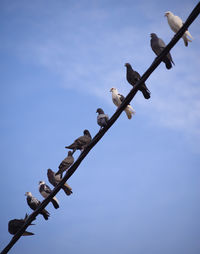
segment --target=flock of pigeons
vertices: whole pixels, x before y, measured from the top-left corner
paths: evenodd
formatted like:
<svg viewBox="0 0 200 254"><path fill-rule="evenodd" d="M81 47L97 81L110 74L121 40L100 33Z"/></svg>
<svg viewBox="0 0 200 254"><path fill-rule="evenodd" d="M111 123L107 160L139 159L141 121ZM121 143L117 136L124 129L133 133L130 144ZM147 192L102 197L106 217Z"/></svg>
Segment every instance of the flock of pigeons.
<svg viewBox="0 0 200 254"><path fill-rule="evenodd" d="M62 175L74 162L73 153L77 150L83 151L87 146L91 142L92 138L88 130L84 130L83 135L77 138L71 145L64 147L73 151L68 151L68 155L60 164L56 173L50 169L47 170L47 176L49 181L54 187L57 186L62 179ZM182 20L171 12L169 10L164 14L167 18L170 27L176 34L183 24ZM151 33L151 39L150 43L152 49L157 56L162 52L166 45L162 39L157 37L156 33ZM140 74L132 69L132 66L128 63L125 64L126 70L126 77L128 82L133 86L141 79ZM14 219L9 221L8 225L8 229L9 233L14 235L23 225L26 221L28 217L27 213L24 219ZM105 127L108 124L109 118L100 107L96 112L98 113L97 122L100 127L100 129ZM38 199L33 196L31 192L26 192L25 195L27 198L27 202L29 206L32 210L36 210L41 203ZM117 88L111 88L110 92L112 92L112 100L115 105L119 107L124 99L123 95L119 94ZM43 181L39 181L39 191L41 195L46 199L52 191L50 187ZM165 64L167 69L171 69L174 63L172 57L169 52L163 60ZM150 99L150 92L144 82L139 89L142 93L145 99ZM128 118L131 119L133 114L135 114L135 110L129 104L124 110ZM188 46L188 42L192 41L186 37L189 36L192 40L192 37L188 30L187 30L182 37L184 41L185 46ZM62 188L66 195L72 195L72 189L66 182ZM44 219L48 221L50 214L45 208L40 212ZM51 201L55 209L59 208L59 203L55 195ZM25 231L22 235L34 235L33 233Z"/></svg>

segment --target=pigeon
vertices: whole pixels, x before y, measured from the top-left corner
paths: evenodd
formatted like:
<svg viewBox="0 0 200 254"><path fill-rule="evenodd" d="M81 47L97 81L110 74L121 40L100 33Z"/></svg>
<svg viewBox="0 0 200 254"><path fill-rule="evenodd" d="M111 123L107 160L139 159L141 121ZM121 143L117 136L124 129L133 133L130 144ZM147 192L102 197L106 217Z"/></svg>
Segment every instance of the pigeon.
<svg viewBox="0 0 200 254"><path fill-rule="evenodd" d="M104 113L104 111L100 108L98 108L96 112L97 114L98 112L97 121L97 122L100 127L100 129L106 126L107 126L107 124L109 120L109 119L108 115Z"/></svg>
<svg viewBox="0 0 200 254"><path fill-rule="evenodd" d="M14 219L9 221L8 226L8 230L10 234L15 235L23 225L26 221L28 217L28 215L26 214L24 219ZM34 235L34 233L26 231L21 235L26 236ZM32 224L32 223L29 225L34 225L36 224Z"/></svg>
<svg viewBox="0 0 200 254"><path fill-rule="evenodd" d="M38 199L33 196L31 192L27 192L26 191L25 196L27 196L27 202L29 206L32 210L36 210L41 203ZM41 216L42 214L44 218L46 220L48 220L49 216L50 216L49 212L45 209L44 209L40 212Z"/></svg>
<svg viewBox="0 0 200 254"><path fill-rule="evenodd" d="M65 147L65 148L72 149L73 149L72 155L76 150L80 150L83 151L85 149L92 139L89 131L88 130L84 130L84 136L81 136L74 141L75 142L70 145Z"/></svg>
<svg viewBox="0 0 200 254"><path fill-rule="evenodd" d="M66 170L74 163L74 159L73 154L71 151L68 151L68 156L60 163L58 172L55 174L57 175L61 174L62 177L62 173Z"/></svg>
<svg viewBox="0 0 200 254"><path fill-rule="evenodd" d="M134 86L138 80L140 80L141 77L139 73L138 72L133 70L131 65L128 63L126 63L125 66L127 69L126 77L128 82L134 87ZM142 92L145 99L149 99L150 97L150 92L146 86L144 82L142 85L141 83L139 90Z"/></svg>
<svg viewBox="0 0 200 254"><path fill-rule="evenodd" d="M110 92L112 92L112 100L114 104L118 107L119 107L124 99L125 99L123 95L119 94L117 89L116 88L112 88L111 87ZM130 104L128 104L124 111L125 111L126 114L128 118L129 119L133 118L132 117L133 114L134 116L135 112L133 108L132 108Z"/></svg>
<svg viewBox="0 0 200 254"><path fill-rule="evenodd" d="M48 185L46 185L44 181L39 181L39 191L41 195L45 198L46 198L50 195L52 191ZM54 196L51 201L55 209L59 208L59 203L56 197Z"/></svg>
<svg viewBox="0 0 200 254"><path fill-rule="evenodd" d="M155 54L158 56L166 46L164 42L160 37L159 39L155 33L151 33L151 42L150 40L151 47ZM164 58L162 61L165 63L167 69L171 69L172 67L172 62L175 65L172 58L170 53L168 53Z"/></svg>
<svg viewBox="0 0 200 254"><path fill-rule="evenodd" d="M59 184L62 179L61 174L57 175L50 169L48 169L47 172L47 176L50 183L55 187ZM66 194L67 195L69 196L70 195L73 193L72 190L72 188L66 183L65 183L62 188Z"/></svg>
<svg viewBox="0 0 200 254"><path fill-rule="evenodd" d="M170 27L174 33L177 33L182 26L183 26L183 22L180 17L174 15L172 12L168 11L164 13L167 18L168 23ZM186 47L188 46L188 42L192 42L193 41L191 40L186 36L188 36L192 39L194 39L193 38L189 32L187 29L182 37L183 40Z"/></svg>

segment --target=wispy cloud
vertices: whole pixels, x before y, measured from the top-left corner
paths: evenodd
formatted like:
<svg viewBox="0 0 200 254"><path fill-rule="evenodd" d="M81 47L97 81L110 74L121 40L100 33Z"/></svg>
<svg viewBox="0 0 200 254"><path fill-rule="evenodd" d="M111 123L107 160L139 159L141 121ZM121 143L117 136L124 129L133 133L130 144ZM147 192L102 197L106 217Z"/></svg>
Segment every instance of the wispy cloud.
<svg viewBox="0 0 200 254"><path fill-rule="evenodd" d="M149 34L153 31L158 33L166 42L173 34L169 28L163 15L163 10L159 9L162 14L162 21L160 20L161 16L156 15L159 11L158 7L154 10L147 6L141 6L141 10L145 16L143 17L144 21L133 20L133 23L128 22L123 26L123 22L110 25L110 21L112 17L106 10L93 8L89 10L77 5L72 6L74 16L70 10L61 12L57 20L50 21L52 30L46 30L49 20L39 28L44 36L27 38L18 46L19 54L59 75L61 79L61 85L66 89L73 89L99 97L107 103L111 102L109 91L110 87L117 87L122 93L127 94L132 87L125 81L125 72L124 63L128 62L132 63L133 67L142 74L147 69L154 59L154 55L149 46ZM148 114L149 119L167 128L175 129L196 137L200 137L200 81L198 71L200 65L200 61L197 55L198 45L194 42L190 44L188 48L185 48L181 40L172 51L173 56L176 66L169 72L162 63L146 83L152 91L152 99L150 103L145 103L142 97L136 97L134 104L135 108L140 107L144 108L144 114ZM83 23L77 23L76 16L79 16ZM196 32L198 24L194 23L193 28ZM119 15L116 9L113 15ZM145 22L151 19L151 22L147 24ZM118 19L113 17L113 22Z"/></svg>

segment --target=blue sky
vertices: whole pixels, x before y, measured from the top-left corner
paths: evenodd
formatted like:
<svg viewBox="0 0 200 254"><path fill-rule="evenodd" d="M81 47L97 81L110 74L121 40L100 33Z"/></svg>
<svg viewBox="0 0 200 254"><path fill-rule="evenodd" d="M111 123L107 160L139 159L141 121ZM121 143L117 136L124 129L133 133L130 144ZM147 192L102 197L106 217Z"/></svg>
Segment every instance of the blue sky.
<svg viewBox="0 0 200 254"><path fill-rule="evenodd" d="M150 47L150 33L155 32L167 44L174 35L167 23L164 12L169 10L185 20L198 1L80 1L22 1L1 0L0 5L0 68L1 98L0 102L1 120L1 157L2 179L0 187L1 193L0 250L10 241L11 237L7 231L7 224L10 219L24 217L26 212L31 213L24 195L25 191L31 191L38 199L43 200L38 191L39 179L47 182L46 169L51 168L55 171L67 153L65 146L81 135L84 129L89 129L93 137L99 129L96 123L96 109L101 106L110 117L116 109L111 100L110 88L115 87L126 96L132 87L126 81L124 63L130 62L135 70L143 74L153 61L155 56ZM124 112L115 124L89 154L69 182L74 194L67 198L62 191L57 195L61 208L56 211L50 203L46 209L52 214L48 222L38 215L35 226L28 229L36 234L32 237L22 237L9 253L81 253L170 254L196 254L200 252L199 190L200 174L199 168L200 160L199 144L200 140L200 83L199 72L200 60L199 56L200 30L198 17L189 29L194 39L187 49L181 39L171 52L175 65L171 70L167 70L162 62L146 83L151 92L151 99L146 101L139 92L131 103L136 112L132 120L128 120ZM75 159L80 154L76 152Z"/></svg>

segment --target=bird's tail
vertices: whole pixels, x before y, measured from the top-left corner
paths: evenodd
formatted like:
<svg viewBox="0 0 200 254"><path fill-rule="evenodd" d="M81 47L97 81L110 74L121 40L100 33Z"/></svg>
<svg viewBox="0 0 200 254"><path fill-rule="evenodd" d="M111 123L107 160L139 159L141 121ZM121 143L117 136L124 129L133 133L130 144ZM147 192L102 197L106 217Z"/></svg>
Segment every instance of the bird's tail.
<svg viewBox="0 0 200 254"><path fill-rule="evenodd" d="M165 64L167 69L171 69L172 67L171 61L170 60L166 58L166 59L163 60Z"/></svg>
<svg viewBox="0 0 200 254"><path fill-rule="evenodd" d="M193 41L193 38L189 31L188 30L184 33L191 38ZM188 39L188 41L192 42L191 41L191 40Z"/></svg>
<svg viewBox="0 0 200 254"><path fill-rule="evenodd" d="M25 232L21 235L26 236L34 235L34 233L25 231Z"/></svg>
<svg viewBox="0 0 200 254"><path fill-rule="evenodd" d="M73 193L72 190L72 189L66 182L62 188L66 194L67 195L69 196L70 195Z"/></svg>
<svg viewBox="0 0 200 254"><path fill-rule="evenodd" d="M130 106L132 105L128 105L125 109L125 112L129 120L130 119L133 117L131 116L135 114L135 113L134 109Z"/></svg>
<svg viewBox="0 0 200 254"><path fill-rule="evenodd" d="M150 92L144 83L141 87L141 89L140 89L143 94L143 95L145 99L149 99L150 97Z"/></svg>
<svg viewBox="0 0 200 254"><path fill-rule="evenodd" d="M191 40L187 38L187 33L185 33L182 38L183 38L185 46L187 47L188 46L188 42L193 42ZM189 33L188 30L187 32Z"/></svg>
<svg viewBox="0 0 200 254"><path fill-rule="evenodd" d="M74 150L72 152L72 156L77 149L75 145L74 144L74 143L68 146L65 146L65 148L70 149Z"/></svg>
<svg viewBox="0 0 200 254"><path fill-rule="evenodd" d="M41 213L46 221L47 219L48 221L48 219L50 215L48 211L44 209L41 211Z"/></svg>
<svg viewBox="0 0 200 254"><path fill-rule="evenodd" d="M53 199L51 201L55 209L59 208L59 203L56 197L53 197Z"/></svg>

